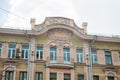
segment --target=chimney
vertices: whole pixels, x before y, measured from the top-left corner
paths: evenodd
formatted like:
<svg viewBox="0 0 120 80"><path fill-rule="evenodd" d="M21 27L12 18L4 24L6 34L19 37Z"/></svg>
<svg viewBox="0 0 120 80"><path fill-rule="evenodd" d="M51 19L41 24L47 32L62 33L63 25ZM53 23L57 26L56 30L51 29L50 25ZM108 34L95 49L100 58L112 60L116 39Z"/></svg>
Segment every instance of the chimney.
<svg viewBox="0 0 120 80"><path fill-rule="evenodd" d="M87 22L83 22L82 25L84 32L83 30L84 34L87 34L87 27L88 23Z"/></svg>
<svg viewBox="0 0 120 80"><path fill-rule="evenodd" d="M32 31L35 27L35 19L33 18L32 17L30 21L31 27Z"/></svg>

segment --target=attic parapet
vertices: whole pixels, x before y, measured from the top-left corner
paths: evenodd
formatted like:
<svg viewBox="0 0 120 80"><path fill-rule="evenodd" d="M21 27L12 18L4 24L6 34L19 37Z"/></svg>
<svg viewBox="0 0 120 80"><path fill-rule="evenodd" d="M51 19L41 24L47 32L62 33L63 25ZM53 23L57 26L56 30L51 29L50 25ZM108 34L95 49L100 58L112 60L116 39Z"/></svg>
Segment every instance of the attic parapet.
<svg viewBox="0 0 120 80"><path fill-rule="evenodd" d="M31 27L32 31L35 27L35 19L33 18L32 17L30 21Z"/></svg>
<svg viewBox="0 0 120 80"><path fill-rule="evenodd" d="M60 23L58 24L64 24L74 27L75 25L74 21L71 19L60 17L46 17L45 22L46 25L54 24L58 23L56 24Z"/></svg>
<svg viewBox="0 0 120 80"><path fill-rule="evenodd" d="M82 25L84 34L87 34L87 29L88 23L87 22L83 22Z"/></svg>

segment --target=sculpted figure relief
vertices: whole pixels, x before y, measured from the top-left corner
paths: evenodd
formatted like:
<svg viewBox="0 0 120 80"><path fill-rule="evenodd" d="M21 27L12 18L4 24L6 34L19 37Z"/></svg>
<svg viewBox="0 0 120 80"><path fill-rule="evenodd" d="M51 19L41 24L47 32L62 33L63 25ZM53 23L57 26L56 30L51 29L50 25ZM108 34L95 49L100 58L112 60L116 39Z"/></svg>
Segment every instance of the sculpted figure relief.
<svg viewBox="0 0 120 80"><path fill-rule="evenodd" d="M52 40L66 41L70 39L72 32L68 30L60 28L56 28L52 29L48 31L48 37Z"/></svg>

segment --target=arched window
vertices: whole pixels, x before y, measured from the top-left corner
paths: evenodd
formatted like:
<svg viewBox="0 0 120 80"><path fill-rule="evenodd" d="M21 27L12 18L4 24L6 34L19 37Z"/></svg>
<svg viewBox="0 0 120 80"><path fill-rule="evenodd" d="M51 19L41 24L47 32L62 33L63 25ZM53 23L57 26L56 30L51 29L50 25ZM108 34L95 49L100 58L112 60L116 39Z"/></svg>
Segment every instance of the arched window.
<svg viewBox="0 0 120 80"><path fill-rule="evenodd" d="M116 73L112 71L107 71L106 74L106 80L117 80Z"/></svg>

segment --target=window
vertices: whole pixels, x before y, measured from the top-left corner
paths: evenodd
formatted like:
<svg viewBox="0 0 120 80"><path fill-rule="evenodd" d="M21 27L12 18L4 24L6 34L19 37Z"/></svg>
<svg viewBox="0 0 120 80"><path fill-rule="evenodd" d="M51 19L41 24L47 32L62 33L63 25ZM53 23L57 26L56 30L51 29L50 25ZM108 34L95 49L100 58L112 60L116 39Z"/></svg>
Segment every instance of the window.
<svg viewBox="0 0 120 80"><path fill-rule="evenodd" d="M114 77L110 76L109 75L108 80L114 80Z"/></svg>
<svg viewBox="0 0 120 80"><path fill-rule="evenodd" d="M36 80L43 80L43 73L41 72L36 72Z"/></svg>
<svg viewBox="0 0 120 80"><path fill-rule="evenodd" d="M106 51L105 54L106 64L112 64L111 52Z"/></svg>
<svg viewBox="0 0 120 80"><path fill-rule="evenodd" d="M70 63L70 48L63 48L64 58L64 63Z"/></svg>
<svg viewBox="0 0 120 80"><path fill-rule="evenodd" d="M91 50L92 59L92 63L97 64L98 63L97 58L96 50Z"/></svg>
<svg viewBox="0 0 120 80"><path fill-rule="evenodd" d="M27 72L20 72L20 80L27 80Z"/></svg>
<svg viewBox="0 0 120 80"><path fill-rule="evenodd" d="M50 73L50 80L57 80L57 74L55 73Z"/></svg>
<svg viewBox="0 0 120 80"><path fill-rule="evenodd" d="M5 80L13 80L13 71L6 71L5 78Z"/></svg>
<svg viewBox="0 0 120 80"><path fill-rule="evenodd" d="M70 74L66 74L65 72L64 76L64 80L71 80L71 75Z"/></svg>
<svg viewBox="0 0 120 80"><path fill-rule="evenodd" d="M36 59L41 60L39 59L43 59L43 47L39 46L37 46L36 55Z"/></svg>
<svg viewBox="0 0 120 80"><path fill-rule="evenodd" d="M50 62L54 62L52 63L56 62L57 58L57 51L56 47L50 47Z"/></svg>
<svg viewBox="0 0 120 80"><path fill-rule="evenodd" d="M78 74L78 80L84 80L84 75L82 75Z"/></svg>
<svg viewBox="0 0 120 80"><path fill-rule="evenodd" d="M99 80L99 76L93 76L93 80Z"/></svg>
<svg viewBox="0 0 120 80"><path fill-rule="evenodd" d="M81 49L77 49L76 53L77 51L77 62L83 62L83 53Z"/></svg>
<svg viewBox="0 0 120 80"><path fill-rule="evenodd" d="M9 46L8 53L8 57L11 58L15 58L16 54L16 46L14 44L10 44Z"/></svg>
<svg viewBox="0 0 120 80"><path fill-rule="evenodd" d="M0 57L2 53L2 44L0 44Z"/></svg>
<svg viewBox="0 0 120 80"><path fill-rule="evenodd" d="M119 61L120 59L120 51L119 53Z"/></svg>
<svg viewBox="0 0 120 80"><path fill-rule="evenodd" d="M29 46L27 45L23 45L22 47L22 51L21 58L25 59L28 58Z"/></svg>

